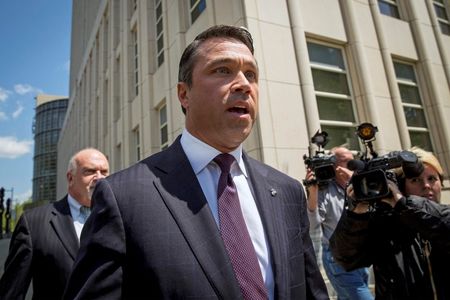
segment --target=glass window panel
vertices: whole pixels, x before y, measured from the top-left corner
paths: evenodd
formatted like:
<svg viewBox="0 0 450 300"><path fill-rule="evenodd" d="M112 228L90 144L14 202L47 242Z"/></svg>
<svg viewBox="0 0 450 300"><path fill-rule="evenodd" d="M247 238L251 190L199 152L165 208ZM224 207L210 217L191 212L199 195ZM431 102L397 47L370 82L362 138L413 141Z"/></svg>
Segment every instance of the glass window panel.
<svg viewBox="0 0 450 300"><path fill-rule="evenodd" d="M159 35L162 31L163 27L162 20L161 18L157 23L157 34Z"/></svg>
<svg viewBox="0 0 450 300"><path fill-rule="evenodd" d="M192 21L190 22L194 23L196 19L197 19L201 12L196 8L191 12L191 19Z"/></svg>
<svg viewBox="0 0 450 300"><path fill-rule="evenodd" d="M352 122L356 122L353 114L352 105L351 101L346 99L340 99L332 98L317 96L318 107L319 111L319 118L322 120L330 120Z"/></svg>
<svg viewBox="0 0 450 300"><path fill-rule="evenodd" d="M161 35L160 39L159 37L157 41L157 46L158 52L162 50L163 48L163 39Z"/></svg>
<svg viewBox="0 0 450 300"><path fill-rule="evenodd" d="M394 17L399 19L400 17L399 12L397 6L393 5L394 4L387 3L383 1L378 1L378 5L379 7L380 13L389 16Z"/></svg>
<svg viewBox="0 0 450 300"><path fill-rule="evenodd" d="M322 130L328 133L330 140L326 146L325 149L329 150L330 149L337 146L344 146L352 150L359 150L360 146L359 141L355 133L355 128L351 127L345 127L326 125L322 125Z"/></svg>
<svg viewBox="0 0 450 300"><path fill-rule="evenodd" d="M161 107L160 112L160 125L162 125L166 123L167 122L167 118L166 107L165 105Z"/></svg>
<svg viewBox="0 0 450 300"><path fill-rule="evenodd" d="M411 65L400 63L394 62L394 65L396 76L398 79L407 80L414 82L416 82L413 66Z"/></svg>
<svg viewBox="0 0 450 300"><path fill-rule="evenodd" d="M443 22L439 22L440 27L443 34L450 35L450 24L445 23Z"/></svg>
<svg viewBox="0 0 450 300"><path fill-rule="evenodd" d="M206 2L205 0L201 0L198 2L195 0L191 0L191 22L194 23L195 21L201 13L205 10L206 6ZM198 3L196 4L193 6L196 1Z"/></svg>
<svg viewBox="0 0 450 300"><path fill-rule="evenodd" d="M422 105L421 100L419 92L417 86L413 86L401 84L400 83L398 84L399 88L401 97L403 103L408 103Z"/></svg>
<svg viewBox="0 0 450 300"><path fill-rule="evenodd" d="M430 137L428 132L419 132L411 131L409 132L410 136L411 144L413 146L417 146L424 149L425 150L429 151L433 151L433 150Z"/></svg>
<svg viewBox="0 0 450 300"><path fill-rule="evenodd" d="M404 111L407 123L408 126L413 127L418 127L427 128L425 117L423 109L410 107L404 107Z"/></svg>
<svg viewBox="0 0 450 300"><path fill-rule="evenodd" d="M435 10L437 17L443 19L448 20L448 16L447 15L444 7L436 5L434 5Z"/></svg>
<svg viewBox="0 0 450 300"><path fill-rule="evenodd" d="M161 1L160 1L156 8L156 16L158 17L162 15L162 5Z"/></svg>
<svg viewBox="0 0 450 300"><path fill-rule="evenodd" d="M163 126L162 128L161 126L161 145L163 145L167 143L168 141L168 131L167 126Z"/></svg>
<svg viewBox="0 0 450 300"><path fill-rule="evenodd" d="M325 46L320 44L308 43L308 48L309 58L311 62L315 62L332 66L336 66L341 69L345 69L343 58L340 49Z"/></svg>
<svg viewBox="0 0 450 300"><path fill-rule="evenodd" d="M312 69L313 80L315 89L317 91L334 93L347 95L350 94L347 82L346 75L341 73L337 73L326 71L316 69Z"/></svg>
<svg viewBox="0 0 450 300"><path fill-rule="evenodd" d="M162 52L159 56L158 54L158 66L160 66L164 61L164 55Z"/></svg>

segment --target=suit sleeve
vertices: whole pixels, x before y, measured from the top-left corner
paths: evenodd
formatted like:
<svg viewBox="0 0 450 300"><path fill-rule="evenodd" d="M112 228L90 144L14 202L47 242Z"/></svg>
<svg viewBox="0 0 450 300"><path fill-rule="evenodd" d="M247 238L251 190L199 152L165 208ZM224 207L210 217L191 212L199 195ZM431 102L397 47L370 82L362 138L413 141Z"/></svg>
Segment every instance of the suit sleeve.
<svg viewBox="0 0 450 300"><path fill-rule="evenodd" d="M32 241L28 224L26 217L24 213L19 220L16 226L10 242L9 253L5 263L3 275L0 280L0 299L24 299L27 293L32 277L32 260L33 256L32 245Z"/></svg>
<svg viewBox="0 0 450 300"><path fill-rule="evenodd" d="M450 239L448 238L450 235L450 205L439 204L422 197L414 196L410 196L407 198L403 198L397 202L395 209L399 216L402 223L408 228L412 228L421 234L425 238L432 242L435 247L439 247L450 256Z"/></svg>
<svg viewBox="0 0 450 300"><path fill-rule="evenodd" d="M306 291L307 295L307 299L329 299L324 281L318 266L314 249L312 241L310 235L310 230L307 209L307 202L303 188L300 185L301 193L301 197L300 201L301 205L300 215L301 231L301 235L303 242L304 247L305 275L307 287Z"/></svg>
<svg viewBox="0 0 450 300"><path fill-rule="evenodd" d="M122 289L122 282L123 264L125 253L125 237L124 228L115 197L107 181L102 180L98 182L92 198L93 206L93 210L84 227L81 236L80 249L68 282L66 288L63 299L121 299Z"/></svg>

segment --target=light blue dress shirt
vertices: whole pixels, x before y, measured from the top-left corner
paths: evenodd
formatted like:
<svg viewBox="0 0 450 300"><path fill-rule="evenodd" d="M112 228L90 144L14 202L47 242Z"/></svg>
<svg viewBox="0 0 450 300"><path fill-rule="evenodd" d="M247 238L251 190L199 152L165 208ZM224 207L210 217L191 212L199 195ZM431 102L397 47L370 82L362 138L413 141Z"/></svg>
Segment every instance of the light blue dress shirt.
<svg viewBox="0 0 450 300"><path fill-rule="evenodd" d="M80 239L81 232L86 220L84 216L80 213L81 204L77 201L69 194L68 195L68 201L71 215L72 215L73 222L78 239Z"/></svg>

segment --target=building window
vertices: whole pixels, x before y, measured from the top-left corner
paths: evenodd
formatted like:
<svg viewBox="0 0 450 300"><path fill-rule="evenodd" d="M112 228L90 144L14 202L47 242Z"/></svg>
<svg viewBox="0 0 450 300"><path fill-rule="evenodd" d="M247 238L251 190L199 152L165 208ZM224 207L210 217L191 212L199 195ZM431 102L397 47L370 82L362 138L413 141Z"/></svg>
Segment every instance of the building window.
<svg viewBox="0 0 450 300"><path fill-rule="evenodd" d="M138 34L136 26L132 31L132 57L133 77L133 92L134 92L133 96L137 96L139 93L139 59Z"/></svg>
<svg viewBox="0 0 450 300"><path fill-rule="evenodd" d="M450 35L450 24L448 16L444 2L444 0L433 0L433 3L436 14L437 19L442 33L448 35Z"/></svg>
<svg viewBox="0 0 450 300"><path fill-rule="evenodd" d="M168 147L168 132L167 113L167 107L165 103L164 105L159 108L159 116L160 136L160 145L162 151Z"/></svg>
<svg viewBox="0 0 450 300"><path fill-rule="evenodd" d="M359 143L355 134L356 121L355 117L351 92L349 87L347 71L341 49L320 44L312 43L308 43L308 50L311 66L314 86L316 99L319 112L319 117L322 131L326 131L331 138L326 148L329 149L333 147L342 145L352 149L359 149Z"/></svg>
<svg viewBox="0 0 450 300"><path fill-rule="evenodd" d="M400 19L400 13L399 15L398 5L396 1L397 0L378 0L378 6L381 14L382 14L393 17L399 19Z"/></svg>
<svg viewBox="0 0 450 300"><path fill-rule="evenodd" d="M133 131L132 135L133 141L134 146L130 148L133 149L134 149L134 153L132 153L132 158L135 162L140 161L141 157L140 153L141 151L140 138L140 133L139 126L137 126Z"/></svg>
<svg viewBox="0 0 450 300"><path fill-rule="evenodd" d="M157 57L158 67L161 66L164 61L164 42L163 23L162 2L162 0L157 0L156 3L156 7L155 11L156 17L156 25Z"/></svg>
<svg viewBox="0 0 450 300"><path fill-rule="evenodd" d="M424 110L416 77L413 65L399 62L394 62L394 66L399 90L410 137L411 146L418 146L429 151L432 151L432 146Z"/></svg>
<svg viewBox="0 0 450 300"><path fill-rule="evenodd" d="M204 10L205 10L206 6L206 0L188 0L190 4L190 13L191 23L192 25Z"/></svg>

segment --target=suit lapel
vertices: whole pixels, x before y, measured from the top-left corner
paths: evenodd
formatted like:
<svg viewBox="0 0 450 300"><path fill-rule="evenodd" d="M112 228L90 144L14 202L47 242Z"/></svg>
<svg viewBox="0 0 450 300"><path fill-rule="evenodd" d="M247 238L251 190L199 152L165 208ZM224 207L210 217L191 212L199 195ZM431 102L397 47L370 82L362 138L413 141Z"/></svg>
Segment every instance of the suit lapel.
<svg viewBox="0 0 450 300"><path fill-rule="evenodd" d="M218 229L199 183L185 154L178 138L161 159L156 167L162 170L167 175L159 177L159 180L154 181L154 185L160 193L163 199L177 223L187 242L190 246L199 264L200 264L211 284L216 291L220 298L229 299L236 299L240 298L240 290Z"/></svg>
<svg viewBox="0 0 450 300"><path fill-rule="evenodd" d="M289 271L287 267L288 265L287 249L280 245L289 245L286 235L287 229L282 221L284 218L282 192L276 180L267 176L268 168L262 168L260 163L247 157L244 152L243 157L248 173L250 181L250 186L254 194L254 196L262 221L270 249L270 253L275 284L275 298L280 299L285 298L289 290L287 275Z"/></svg>
<svg viewBox="0 0 450 300"><path fill-rule="evenodd" d="M71 257L75 260L79 247L79 243L78 238L76 234L72 219L68 202L66 197L61 200L54 203L51 213L52 215L50 221L52 227L55 232L57 237L61 242Z"/></svg>

